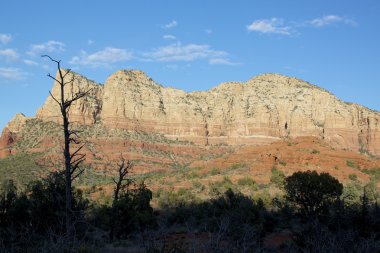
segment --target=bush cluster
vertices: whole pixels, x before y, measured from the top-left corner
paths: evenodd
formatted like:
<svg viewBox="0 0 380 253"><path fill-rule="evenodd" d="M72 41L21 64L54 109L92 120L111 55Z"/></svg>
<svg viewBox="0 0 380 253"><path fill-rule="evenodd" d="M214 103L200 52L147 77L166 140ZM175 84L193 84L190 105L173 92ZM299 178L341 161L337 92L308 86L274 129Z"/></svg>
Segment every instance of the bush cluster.
<svg viewBox="0 0 380 253"><path fill-rule="evenodd" d="M319 174L315 171L297 172L287 177L280 171L273 169L271 180L284 190L284 196L271 200L268 195L256 194L256 198L242 194L236 189L228 177L213 184L217 192L210 200L201 201L189 189L161 190L154 195L158 198L158 208L155 212L150 204L152 197L152 193L143 182L127 184L111 205L97 205L83 198L80 190L73 188L73 211L75 233L69 237L65 233L65 188L64 179L60 173L50 174L47 178L30 183L25 191L18 192L15 184L11 181L3 182L0 194L0 252L36 252L97 252L103 247L94 241L112 242L113 237L118 242L125 240L134 240L133 246L143 245L140 252L272 252L265 243L268 235L286 232L290 236L278 250L282 252L380 252L380 212L377 204L378 194L375 179L362 188L358 180L352 181L345 187L336 179L326 173ZM207 243L202 235L196 244L199 248L191 250L188 246L170 248L166 243L167 251L154 247L154 239L158 232L166 231L159 241L178 228L184 229L191 235L202 234L207 236ZM239 186L256 187L255 182L250 178L244 177L237 181ZM198 181L197 187L203 188Z"/></svg>

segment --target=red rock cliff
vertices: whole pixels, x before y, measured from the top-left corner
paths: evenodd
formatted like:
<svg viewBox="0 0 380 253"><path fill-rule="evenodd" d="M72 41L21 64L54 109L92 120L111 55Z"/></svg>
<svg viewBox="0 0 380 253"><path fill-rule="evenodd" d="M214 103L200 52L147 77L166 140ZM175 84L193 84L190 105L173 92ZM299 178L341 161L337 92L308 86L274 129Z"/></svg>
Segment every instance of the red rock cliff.
<svg viewBox="0 0 380 253"><path fill-rule="evenodd" d="M266 74L254 77L246 82L227 82L207 91L187 93L181 90L161 87L141 71L129 71L121 70L111 75L103 86L74 73L73 91L91 89L90 96L73 104L70 113L71 120L83 124L93 124L100 121L106 128L120 128L158 133L162 133L171 138L185 139L200 144L209 144L224 143L233 145L242 143L259 144L268 143L284 137L313 136L323 139L338 148L345 148L357 151L366 151L380 156L380 114L362 106L343 102L327 91L298 79L276 74ZM38 111L35 117L47 121L60 121L58 106L49 96L44 104ZM58 85L54 84L52 91L53 95L58 95ZM70 96L71 89L66 89L67 95Z"/></svg>

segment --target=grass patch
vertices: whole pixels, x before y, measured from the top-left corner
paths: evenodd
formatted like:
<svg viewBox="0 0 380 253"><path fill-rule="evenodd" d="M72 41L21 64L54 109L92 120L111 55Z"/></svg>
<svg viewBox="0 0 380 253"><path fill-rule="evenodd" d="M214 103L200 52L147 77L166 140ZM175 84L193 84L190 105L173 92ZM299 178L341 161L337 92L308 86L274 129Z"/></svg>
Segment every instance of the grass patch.
<svg viewBox="0 0 380 253"><path fill-rule="evenodd" d="M347 166L355 169L360 169L360 168L355 162L351 160L347 160L346 163Z"/></svg>
<svg viewBox="0 0 380 253"><path fill-rule="evenodd" d="M107 185L114 184L112 180L112 176L108 174L105 171L101 170L97 170L93 168L90 166L85 166L84 168L84 172L73 182L74 186L90 186L92 187L102 185ZM116 167L115 170L116 172Z"/></svg>
<svg viewBox="0 0 380 253"><path fill-rule="evenodd" d="M247 170L248 166L246 164L242 163L236 163L238 164L234 164L230 166L224 170L223 169L223 173L224 175L229 174L232 172L242 172L246 170Z"/></svg>
<svg viewBox="0 0 380 253"><path fill-rule="evenodd" d="M240 186L255 187L256 187L256 182L251 178L246 176L242 178L240 178L237 182L237 184Z"/></svg>
<svg viewBox="0 0 380 253"><path fill-rule="evenodd" d="M195 190L200 193L200 192L204 191L205 187L202 183L197 180L195 181L193 181L192 185Z"/></svg>

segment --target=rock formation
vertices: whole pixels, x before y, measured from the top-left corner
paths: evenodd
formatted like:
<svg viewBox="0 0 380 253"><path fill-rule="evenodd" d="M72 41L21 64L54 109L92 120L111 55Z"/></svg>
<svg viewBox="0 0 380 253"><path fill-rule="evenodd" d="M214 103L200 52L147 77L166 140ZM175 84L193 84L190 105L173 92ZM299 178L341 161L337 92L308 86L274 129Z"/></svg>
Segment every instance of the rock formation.
<svg viewBox="0 0 380 253"><path fill-rule="evenodd" d="M90 91L88 95L85 97L72 104L70 111L70 118L71 122L77 122L83 124L92 124L96 122L96 118L100 113L102 105L102 93L103 87L99 84L75 73L70 72L65 78L66 81L73 81L65 86L65 96L68 100L75 93L79 91ZM49 96L42 107L37 110L36 117L38 118L51 121L59 122L61 119L60 109L56 101L50 96ZM55 98L60 99L60 88L59 83L55 82L51 91L51 92ZM56 78L58 80L58 72Z"/></svg>
<svg viewBox="0 0 380 253"><path fill-rule="evenodd" d="M4 157L12 153L12 150L8 148L7 147L11 146L16 140L18 134L22 129L27 119L24 114L18 113L12 119L4 128L1 135L0 140L0 158Z"/></svg>
<svg viewBox="0 0 380 253"><path fill-rule="evenodd" d="M358 105L343 102L327 91L299 79L276 74L266 74L257 76L245 82L227 82L207 91L187 93L178 89L161 87L141 71L133 70L122 70L112 74L102 86L77 74L72 74L67 78L74 78L73 87L66 90L68 96L79 89L92 89L88 97L73 104L70 113L71 121L89 125L98 123L112 129L118 128L165 134L168 138L190 140L196 144L207 145L222 143L231 145L242 144L265 144L284 138L304 136L313 136L323 139L334 147L370 153L376 155L380 155L380 113ZM60 113L56 102L49 96L44 105L37 111L36 118L46 121L60 121ZM52 94L58 96L58 85L54 84ZM10 132L17 131L17 127L8 128ZM16 124L12 121L9 125Z"/></svg>

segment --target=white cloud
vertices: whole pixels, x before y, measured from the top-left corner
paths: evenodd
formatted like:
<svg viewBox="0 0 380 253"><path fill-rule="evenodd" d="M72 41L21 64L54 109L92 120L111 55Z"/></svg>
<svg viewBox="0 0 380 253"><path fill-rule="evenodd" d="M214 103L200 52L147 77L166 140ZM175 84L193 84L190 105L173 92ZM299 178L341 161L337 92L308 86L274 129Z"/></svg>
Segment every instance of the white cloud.
<svg viewBox="0 0 380 253"><path fill-rule="evenodd" d="M270 33L274 34L291 35L297 32L297 28L303 28L312 26L313 27L323 27L339 23L354 26L358 25L354 20L347 18L335 15L327 15L322 17L311 20L308 20L300 22L288 22L285 24L284 20L280 18L276 18L256 20L246 27L249 32L257 32L270 34Z"/></svg>
<svg viewBox="0 0 380 253"><path fill-rule="evenodd" d="M38 66L39 64L37 62L30 60L27 59L23 61L26 65L33 66Z"/></svg>
<svg viewBox="0 0 380 253"><path fill-rule="evenodd" d="M5 44L9 43L12 39L12 36L9 34L4 34L0 33L0 43Z"/></svg>
<svg viewBox="0 0 380 253"><path fill-rule="evenodd" d="M89 44L87 45L91 45L95 42L93 40L89 39L87 43Z"/></svg>
<svg viewBox="0 0 380 253"><path fill-rule="evenodd" d="M39 54L44 54L49 53L60 52L65 51L65 44L62 42L51 40L45 43L31 45L30 49L31 50L26 53L31 56L35 56Z"/></svg>
<svg viewBox="0 0 380 253"><path fill-rule="evenodd" d="M81 65L93 67L108 67L113 63L120 62L128 60L130 60L133 56L132 52L126 51L128 50L123 49L108 47L100 51L90 54L84 51L82 51L80 56L75 56L70 60L70 64L77 65Z"/></svg>
<svg viewBox="0 0 380 253"><path fill-rule="evenodd" d="M179 42L174 44L168 45L170 46L161 47L151 52L144 53L143 55L147 60L163 62L178 61L192 61L200 59L217 58L222 58L228 55L225 51L219 51L211 49L209 45L189 44L183 45Z"/></svg>
<svg viewBox="0 0 380 253"><path fill-rule="evenodd" d="M290 26L284 26L284 22L283 19L273 18L269 19L265 19L257 20L251 23L250 25L246 26L247 30L250 32L270 33L286 35L290 35L292 30Z"/></svg>
<svg viewBox="0 0 380 253"><path fill-rule="evenodd" d="M17 68L4 68L0 67L0 77L1 79L10 80L20 80L25 78L26 74L27 73L23 72Z"/></svg>
<svg viewBox="0 0 380 253"><path fill-rule="evenodd" d="M12 49L3 49L5 50L0 50L0 58L4 57L6 61L13 61L18 59L19 57L18 52L17 54L16 50Z"/></svg>
<svg viewBox="0 0 380 253"><path fill-rule="evenodd" d="M348 25L352 25L354 26L358 24L353 20L335 15L327 15L320 18L317 18L310 21L308 23L315 27L322 27L338 23L343 23Z"/></svg>
<svg viewBox="0 0 380 253"><path fill-rule="evenodd" d="M221 58L212 58L209 60L209 64L214 65L224 65L233 66L240 65L240 63L230 61L229 59Z"/></svg>
<svg viewBox="0 0 380 253"><path fill-rule="evenodd" d="M167 34L168 35L164 35L163 38L169 40L174 40L177 38L173 35Z"/></svg>
<svg viewBox="0 0 380 253"><path fill-rule="evenodd" d="M174 20L166 24L161 26L163 28L168 29L176 27L178 24L176 20Z"/></svg>

